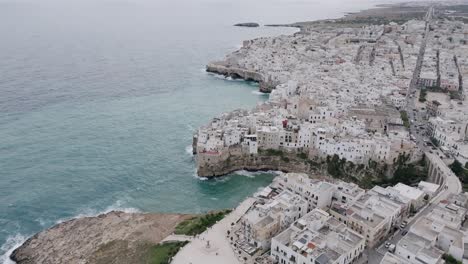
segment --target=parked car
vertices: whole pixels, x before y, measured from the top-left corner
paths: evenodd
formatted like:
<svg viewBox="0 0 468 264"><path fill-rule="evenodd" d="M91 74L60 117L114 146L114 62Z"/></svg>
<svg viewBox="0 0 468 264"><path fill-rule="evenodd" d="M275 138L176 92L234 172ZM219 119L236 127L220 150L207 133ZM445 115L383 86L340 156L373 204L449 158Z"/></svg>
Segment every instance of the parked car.
<svg viewBox="0 0 468 264"><path fill-rule="evenodd" d="M389 247L391 244L392 243L386 242L385 244L385 248L389 248Z"/></svg>
<svg viewBox="0 0 468 264"><path fill-rule="evenodd" d="M402 222L400 226L401 229L404 229L406 227L407 223Z"/></svg>
<svg viewBox="0 0 468 264"><path fill-rule="evenodd" d="M393 244L392 244L388 247L388 251L392 253L395 251L396 246Z"/></svg>
<svg viewBox="0 0 468 264"><path fill-rule="evenodd" d="M409 231L405 230L402 232L402 236L405 236L408 232Z"/></svg>

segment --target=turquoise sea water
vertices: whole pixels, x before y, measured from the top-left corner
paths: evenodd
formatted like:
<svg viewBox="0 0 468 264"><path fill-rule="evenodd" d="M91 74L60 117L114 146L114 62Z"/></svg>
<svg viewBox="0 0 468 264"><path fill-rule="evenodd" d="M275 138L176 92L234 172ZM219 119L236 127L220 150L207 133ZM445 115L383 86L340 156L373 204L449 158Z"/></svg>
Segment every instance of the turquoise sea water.
<svg viewBox="0 0 468 264"><path fill-rule="evenodd" d="M52 1L0 0L0 164L0 263L7 263L7 253L16 245L29 236L62 220L117 209L133 211L186 212L194 213L235 206L243 199L271 181L274 174L241 172L213 180L204 180L196 177L194 161L190 153L191 137L196 128L222 112L238 108L250 108L268 97L258 93L256 84L222 79L204 72L204 65L211 60L222 58L225 54L238 48L243 40L255 37L294 33L294 28L239 28L230 26L238 22L282 23L339 16L346 11L353 11L372 5L374 1L357 1L355 5L347 2L338 6L326 1L268 1L269 5L263 0L230 2L226 0L168 1L138 1L110 0L86 1Z"/></svg>

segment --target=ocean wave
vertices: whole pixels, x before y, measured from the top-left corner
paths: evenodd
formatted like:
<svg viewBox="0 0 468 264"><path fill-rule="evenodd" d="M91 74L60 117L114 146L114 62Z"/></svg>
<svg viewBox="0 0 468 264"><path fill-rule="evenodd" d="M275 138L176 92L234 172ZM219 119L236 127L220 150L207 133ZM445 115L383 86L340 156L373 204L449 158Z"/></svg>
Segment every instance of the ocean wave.
<svg viewBox="0 0 468 264"><path fill-rule="evenodd" d="M192 125L188 124L187 123L187 127L189 131L193 132L197 131L196 130Z"/></svg>
<svg viewBox="0 0 468 264"><path fill-rule="evenodd" d="M259 91L255 90L250 93L257 95L263 95L261 96L265 95L269 95L266 93L261 92Z"/></svg>
<svg viewBox="0 0 468 264"><path fill-rule="evenodd" d="M275 171L271 170L265 171L256 171L238 170L240 171L236 171L232 174L234 174L247 177L249 178L253 178L256 176L264 174L270 174L279 175L283 173L280 171Z"/></svg>
<svg viewBox="0 0 468 264"><path fill-rule="evenodd" d="M137 213L141 212L140 210L136 208L128 207L123 206L123 202L121 200L117 200L115 203L107 207L103 210L98 210L91 208L87 208L81 211L81 212L74 216L69 218L63 218L56 221L55 224L57 224L74 219L76 219L86 217L92 217L108 213L112 211L121 211L127 213Z"/></svg>
<svg viewBox="0 0 468 264"><path fill-rule="evenodd" d="M206 72L206 74L207 74L214 78L226 81L237 82L248 82L240 78L232 78L231 76L227 76L227 77L223 75L215 73L210 72Z"/></svg>
<svg viewBox="0 0 468 264"><path fill-rule="evenodd" d="M46 227L47 225L47 221L42 218L38 218L34 221L38 222L41 227Z"/></svg>
<svg viewBox="0 0 468 264"><path fill-rule="evenodd" d="M217 177L213 180L218 183L223 183L228 181L232 178L231 177L230 175L225 175L221 177Z"/></svg>
<svg viewBox="0 0 468 264"><path fill-rule="evenodd" d="M204 177L202 177L198 176L197 171L196 169L195 169L192 175L193 177L197 179L197 180L204 181L208 180L210 178Z"/></svg>
<svg viewBox="0 0 468 264"><path fill-rule="evenodd" d="M185 150L185 151L188 155L193 157L193 147L194 146L190 145L186 147Z"/></svg>
<svg viewBox="0 0 468 264"><path fill-rule="evenodd" d="M1 252L5 252L4 254L0 256L0 263L5 264L14 264L15 262L10 259L10 256L13 251L20 246L27 240L27 236L26 236L19 234L15 234L17 235L7 237L7 239L5 243L1 246L0 250Z"/></svg>

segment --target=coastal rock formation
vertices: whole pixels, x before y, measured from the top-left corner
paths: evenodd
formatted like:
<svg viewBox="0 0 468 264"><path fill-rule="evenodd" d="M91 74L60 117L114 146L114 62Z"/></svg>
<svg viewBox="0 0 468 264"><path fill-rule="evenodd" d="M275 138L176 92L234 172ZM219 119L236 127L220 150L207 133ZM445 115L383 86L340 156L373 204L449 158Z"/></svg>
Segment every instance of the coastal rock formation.
<svg viewBox="0 0 468 264"><path fill-rule="evenodd" d="M305 162L294 160L288 158L286 159L276 156L258 155L254 157L246 155L232 155L226 160L218 162L200 162L197 171L198 175L202 177L213 177L222 176L239 170L258 171L267 171L269 170L287 172L306 173L310 174L314 172L314 168Z"/></svg>
<svg viewBox="0 0 468 264"><path fill-rule="evenodd" d="M269 170L300 173L317 174L318 166L311 161L303 157L299 157L296 153L281 153L281 155L271 154L267 151L259 153L256 155L247 155L242 153L241 148L237 147L233 147L226 151L218 154L202 153L197 153L197 172L200 177L213 177L222 176L239 170L258 171L265 171Z"/></svg>
<svg viewBox="0 0 468 264"><path fill-rule="evenodd" d="M257 23L252 22L248 22L246 23L239 23L234 25L234 26L245 27L259 27L259 24Z"/></svg>
<svg viewBox="0 0 468 264"><path fill-rule="evenodd" d="M14 251L10 257L19 264L48 263L48 264L69 263L144 263L148 257L150 248L172 233L178 223L189 218L191 215L171 214L164 214L124 213L117 210L94 217L89 217L74 219L58 224L31 237L21 246Z"/></svg>
<svg viewBox="0 0 468 264"><path fill-rule="evenodd" d="M244 69L237 67L231 66L223 62L214 62L206 65L206 71L209 72L218 74L235 79L242 79L248 81L254 81L259 83L259 92L270 93L276 86L276 84L269 81L264 78L263 75L257 72Z"/></svg>

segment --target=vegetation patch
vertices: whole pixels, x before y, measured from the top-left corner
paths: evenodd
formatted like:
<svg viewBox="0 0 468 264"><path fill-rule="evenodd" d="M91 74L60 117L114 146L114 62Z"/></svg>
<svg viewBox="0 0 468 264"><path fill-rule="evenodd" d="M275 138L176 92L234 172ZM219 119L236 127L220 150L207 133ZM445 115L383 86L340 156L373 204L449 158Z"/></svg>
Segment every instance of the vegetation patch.
<svg viewBox="0 0 468 264"><path fill-rule="evenodd" d="M468 163L467 163L464 168L463 166L458 160L454 160L454 161L449 167L460 180L462 183L467 184L468 184L468 168L467 170Z"/></svg>
<svg viewBox="0 0 468 264"><path fill-rule="evenodd" d="M174 256L175 256L180 249L188 243L187 241L179 241L175 242L168 242L156 245L151 247L149 250L146 261L143 263L152 264L169 264Z"/></svg>
<svg viewBox="0 0 468 264"><path fill-rule="evenodd" d="M298 158L306 160L308 158L306 153L300 152L302 153L298 153L297 156Z"/></svg>
<svg viewBox="0 0 468 264"><path fill-rule="evenodd" d="M459 261L452 256L448 254L444 254L442 258L444 259L446 264L463 264L461 263L463 262Z"/></svg>
<svg viewBox="0 0 468 264"><path fill-rule="evenodd" d="M406 128L410 128L410 124L407 112L405 111L400 111L400 115L404 125Z"/></svg>
<svg viewBox="0 0 468 264"><path fill-rule="evenodd" d="M123 240L114 240L102 245L98 247L96 251L90 256L89 261L90 264L105 264L110 263L121 264L130 263L153 264L168 264L181 248L189 242L168 242L160 244L155 244L147 242L139 242L129 243L129 241Z"/></svg>
<svg viewBox="0 0 468 264"><path fill-rule="evenodd" d="M426 100L427 94L427 90L423 89L420 90L419 98L419 102L426 102L427 98Z"/></svg>
<svg viewBox="0 0 468 264"><path fill-rule="evenodd" d="M266 155L269 156L280 156L280 157L284 156L284 152L280 150L272 149L267 149L265 150L260 150L261 153Z"/></svg>
<svg viewBox="0 0 468 264"><path fill-rule="evenodd" d="M421 181L427 180L427 171L426 167L419 164L408 163L410 156L405 154L400 154L395 162L395 166L396 168L393 174L393 177L389 179L384 179L377 183L379 185L395 185L398 183L402 183L410 186L416 184Z"/></svg>
<svg viewBox="0 0 468 264"><path fill-rule="evenodd" d="M224 218L228 214L232 211L230 210L224 210L214 213L210 213L203 215L194 217L190 219L184 221L178 224L175 229L175 234L188 235L192 236L203 233L206 229L212 226L217 222Z"/></svg>

